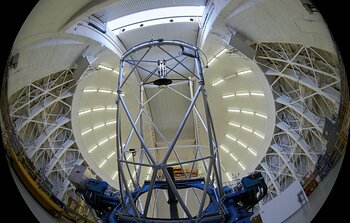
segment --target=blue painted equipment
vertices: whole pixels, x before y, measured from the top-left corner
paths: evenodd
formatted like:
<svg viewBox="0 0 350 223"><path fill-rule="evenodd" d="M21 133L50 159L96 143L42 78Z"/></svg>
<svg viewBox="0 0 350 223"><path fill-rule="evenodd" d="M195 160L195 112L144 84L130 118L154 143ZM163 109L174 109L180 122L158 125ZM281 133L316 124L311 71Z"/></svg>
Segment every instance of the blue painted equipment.
<svg viewBox="0 0 350 223"><path fill-rule="evenodd" d="M216 188L211 185L208 190L208 195L210 199L208 206L204 209L202 217L197 221L195 216L191 219L178 219L178 222L186 222L217 223L221 222L234 223L249 223L252 213L251 209L266 195L267 187L260 172L242 178L240 184L233 188L228 186L224 187L224 196L220 201L218 198L218 192ZM121 207L120 193L107 193L109 185L104 181L93 179L89 179L85 189L78 189L77 192L82 194L85 200L96 212L101 219L105 222L139 222L140 219L135 218L134 210L130 207L126 210ZM174 181L177 189L196 188L204 190L204 178L199 178L195 179ZM150 181L145 181L142 187L133 191L131 195L135 200L150 189ZM166 181L156 181L154 188L166 190L168 187ZM168 222L170 220L149 218L141 222L153 223ZM118 213L128 213L119 216ZM127 204L130 202L126 197ZM171 222L176 222L176 220L171 220Z"/></svg>

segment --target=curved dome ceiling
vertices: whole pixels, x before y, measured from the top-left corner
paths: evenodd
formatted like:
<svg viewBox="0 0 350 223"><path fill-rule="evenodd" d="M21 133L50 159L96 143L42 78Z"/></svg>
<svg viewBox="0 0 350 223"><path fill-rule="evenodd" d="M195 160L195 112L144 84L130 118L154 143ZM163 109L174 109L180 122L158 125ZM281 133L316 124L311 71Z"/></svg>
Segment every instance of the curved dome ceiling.
<svg viewBox="0 0 350 223"><path fill-rule="evenodd" d="M338 114L340 99L340 81L337 56L334 45L325 23L319 14L306 11L300 1L219 1L207 4L202 17L187 15L191 20L177 22L175 17L157 25L143 24L141 20L137 23L139 27L114 34L104 23L131 14L162 7L187 6L205 6L206 1L124 1L110 4L106 2L88 4L83 11L83 1L76 1L69 10L62 10L61 14L53 19L49 12L65 8L69 1L50 3L40 2L31 15L32 20L27 20L17 38L14 47L21 54L17 69L10 70L9 91L12 105L10 109L12 117L29 153L35 158L37 166L45 169L53 184L57 186L56 194L60 194L60 198L66 196L70 184L66 177L74 164L88 165L98 176L117 188L115 134L116 92L119 58L123 52L135 45L151 39L181 40L199 46L207 56L208 67L205 71L206 86L219 146L225 182L232 180L232 174L243 176L255 170L263 173L269 187L269 199L276 196L295 180L301 180L313 167L318 154L323 154L326 141L321 137L325 117L335 120ZM183 100L174 98L168 107L161 105L169 100L169 94L154 100L149 107L154 121L171 136L182 118L179 114L184 111ZM131 105L131 115L137 117L139 91L137 85L129 85L124 92L126 101ZM185 127L186 136L181 139L185 144L194 139L195 124ZM149 131L155 147L163 145ZM240 46L229 41L233 38L240 39ZM183 88L180 93L189 96L189 88ZM124 126L123 134L127 135L131 126ZM133 148L139 146L136 140L130 143ZM203 169L198 167L199 174L205 174ZM205 130L199 125L199 134ZM31 128L35 129L35 133L28 133ZM147 179L146 171L142 176ZM149 90L148 95L155 94ZM42 149L50 146L50 150ZM43 21L39 27L38 21Z"/></svg>

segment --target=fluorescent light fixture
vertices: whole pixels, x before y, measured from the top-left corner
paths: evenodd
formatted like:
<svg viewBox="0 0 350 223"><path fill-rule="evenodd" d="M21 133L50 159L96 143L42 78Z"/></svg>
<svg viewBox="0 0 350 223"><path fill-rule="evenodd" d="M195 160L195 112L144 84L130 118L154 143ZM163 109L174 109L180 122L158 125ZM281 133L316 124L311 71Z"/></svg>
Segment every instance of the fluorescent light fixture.
<svg viewBox="0 0 350 223"><path fill-rule="evenodd" d="M218 80L213 83L212 82L212 86L215 86L223 82L225 80L221 79L219 80Z"/></svg>
<svg viewBox="0 0 350 223"><path fill-rule="evenodd" d="M227 98L234 97L236 95L233 93L231 94L223 95L222 98Z"/></svg>
<svg viewBox="0 0 350 223"><path fill-rule="evenodd" d="M244 130L252 133L253 131L253 130L247 127L244 126L240 127Z"/></svg>
<svg viewBox="0 0 350 223"><path fill-rule="evenodd" d="M241 125L237 123L233 123L229 122L229 125L234 126L239 128L240 126Z"/></svg>
<svg viewBox="0 0 350 223"><path fill-rule="evenodd" d="M114 70L112 68L102 65L98 65L99 68L102 68L110 71Z"/></svg>
<svg viewBox="0 0 350 223"><path fill-rule="evenodd" d="M240 141L238 140L237 139L237 143L241 145L242 147L247 148L247 145L246 145Z"/></svg>
<svg viewBox="0 0 350 223"><path fill-rule="evenodd" d="M229 150L222 145L220 145L220 148L226 152L227 153L229 153Z"/></svg>
<svg viewBox="0 0 350 223"><path fill-rule="evenodd" d="M254 112L246 110L242 110L242 113L253 115L254 113Z"/></svg>
<svg viewBox="0 0 350 223"><path fill-rule="evenodd" d="M112 93L116 95L118 95L118 93L114 91Z"/></svg>
<svg viewBox="0 0 350 223"><path fill-rule="evenodd" d="M81 115L91 112L91 109L87 110L86 110L79 112L79 115Z"/></svg>
<svg viewBox="0 0 350 223"><path fill-rule="evenodd" d="M149 175L147 175L146 178L146 180L149 180Z"/></svg>
<svg viewBox="0 0 350 223"><path fill-rule="evenodd" d="M114 95L118 95L118 93L114 91L112 92ZM123 94L122 92L121 96L125 96L124 92Z"/></svg>
<svg viewBox="0 0 350 223"><path fill-rule="evenodd" d="M107 159L105 159L99 166L100 169L107 161Z"/></svg>
<svg viewBox="0 0 350 223"><path fill-rule="evenodd" d="M236 112L236 113L240 112L240 109L228 109L228 112Z"/></svg>
<svg viewBox="0 0 350 223"><path fill-rule="evenodd" d="M106 110L117 110L117 108L115 107L106 107Z"/></svg>
<svg viewBox="0 0 350 223"><path fill-rule="evenodd" d="M132 154L130 154L127 158L128 161L132 156Z"/></svg>
<svg viewBox="0 0 350 223"><path fill-rule="evenodd" d="M93 127L94 130L100 128L104 126L105 124L104 123Z"/></svg>
<svg viewBox="0 0 350 223"><path fill-rule="evenodd" d="M257 156L257 153L253 150L251 148L247 148L249 149L247 150L255 156Z"/></svg>
<svg viewBox="0 0 350 223"><path fill-rule="evenodd" d="M112 93L112 91L111 90L99 89L98 91L102 93Z"/></svg>
<svg viewBox="0 0 350 223"><path fill-rule="evenodd" d="M216 59L216 57L213 57L208 63L207 65L210 66Z"/></svg>
<svg viewBox="0 0 350 223"><path fill-rule="evenodd" d="M239 161L238 160L232 153L228 154L232 157L231 158L235 160L235 161Z"/></svg>
<svg viewBox="0 0 350 223"><path fill-rule="evenodd" d="M226 172L226 170L222 164L221 162L220 164L222 169Z"/></svg>
<svg viewBox="0 0 350 223"><path fill-rule="evenodd" d="M226 133L226 137L232 140L232 141L236 141L238 140L233 137L227 134Z"/></svg>
<svg viewBox="0 0 350 223"><path fill-rule="evenodd" d="M232 180L232 179L228 172L226 172L226 175L231 182Z"/></svg>
<svg viewBox="0 0 350 223"><path fill-rule="evenodd" d="M250 92L251 95L256 96L264 96L264 93L252 92Z"/></svg>
<svg viewBox="0 0 350 223"><path fill-rule="evenodd" d="M215 56L215 57L219 57L227 51L226 47L225 49L224 49Z"/></svg>
<svg viewBox="0 0 350 223"><path fill-rule="evenodd" d="M97 92L97 89L84 89L83 92Z"/></svg>
<svg viewBox="0 0 350 223"><path fill-rule="evenodd" d="M108 125L109 125L117 123L116 122L116 120L112 121L110 121L105 124Z"/></svg>
<svg viewBox="0 0 350 223"><path fill-rule="evenodd" d="M230 75L225 77L224 79L227 79L225 80L235 77L233 76L237 76L237 74L232 74Z"/></svg>
<svg viewBox="0 0 350 223"><path fill-rule="evenodd" d="M101 145L107 142L108 140L108 138L107 138L102 141L97 144L100 145Z"/></svg>
<svg viewBox="0 0 350 223"><path fill-rule="evenodd" d="M91 127L90 129L87 130L81 133L82 136L92 131Z"/></svg>
<svg viewBox="0 0 350 223"><path fill-rule="evenodd" d="M109 139L112 139L116 137L116 134L115 134L111 136L110 135Z"/></svg>
<svg viewBox="0 0 350 223"><path fill-rule="evenodd" d="M266 138L261 134L259 133L254 131L254 134L263 139Z"/></svg>
<svg viewBox="0 0 350 223"><path fill-rule="evenodd" d="M150 167L149 166L148 175L151 174L152 168Z"/></svg>
<svg viewBox="0 0 350 223"><path fill-rule="evenodd" d="M244 171L246 169L243 164L239 161L238 162L238 163L241 167Z"/></svg>
<svg viewBox="0 0 350 223"><path fill-rule="evenodd" d="M118 71L113 69L113 72L117 74L119 74L119 72Z"/></svg>
<svg viewBox="0 0 350 223"><path fill-rule="evenodd" d="M237 75L241 75L250 73L253 71L250 69L248 70L237 72Z"/></svg>
<svg viewBox="0 0 350 223"><path fill-rule="evenodd" d="M236 96L248 96L249 94L249 92L239 92L241 93L236 93Z"/></svg>
<svg viewBox="0 0 350 223"><path fill-rule="evenodd" d="M117 170L113 176L112 175L112 180L114 180L118 173L118 172Z"/></svg>
<svg viewBox="0 0 350 223"><path fill-rule="evenodd" d="M95 145L95 146L91 148L88 152L89 153L90 153L97 148L97 145Z"/></svg>
<svg viewBox="0 0 350 223"><path fill-rule="evenodd" d="M100 108L93 108L92 112L93 110L94 112L97 111L105 110L107 108L103 107L98 107Z"/></svg>
<svg viewBox="0 0 350 223"><path fill-rule="evenodd" d="M266 115L258 113L256 113L254 114L260 117L265 118L267 119L268 117Z"/></svg>
<svg viewBox="0 0 350 223"><path fill-rule="evenodd" d="M111 153L107 158L107 160L111 158L116 152L115 151Z"/></svg>

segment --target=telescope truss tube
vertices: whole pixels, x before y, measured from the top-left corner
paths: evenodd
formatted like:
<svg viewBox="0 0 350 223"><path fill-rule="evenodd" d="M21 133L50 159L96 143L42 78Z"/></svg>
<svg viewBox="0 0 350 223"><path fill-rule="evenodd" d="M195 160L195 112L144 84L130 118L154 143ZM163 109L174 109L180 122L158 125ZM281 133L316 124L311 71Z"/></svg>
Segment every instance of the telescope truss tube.
<svg viewBox="0 0 350 223"><path fill-rule="evenodd" d="M116 125L116 145L119 185L121 204L118 213L119 219L131 220L136 222L151 218L150 205L155 204L154 197L158 196L157 188L167 188L177 201L177 206L184 214L182 219L186 221L198 221L205 216L205 202L211 199L208 207L213 209L212 213L222 214L224 211L220 201L223 196L222 179L217 142L206 93L202 67L201 52L197 47L181 41L151 40L135 46L124 53L120 60L120 67L118 79ZM173 138L168 142L159 128L152 122L151 117L145 108L154 97L148 99L144 97L147 88L175 91L181 94L175 87L186 85L191 88L191 98L187 97L189 105ZM196 135L193 157L189 157L185 160L180 160L176 148L180 148L179 137L192 114L194 119L200 118L201 122L194 121L196 126L202 124L207 136L206 153L198 141L198 133L195 129ZM130 82L136 80L140 91L138 116L133 118L124 97L123 90ZM149 123L166 144L165 154L156 156L154 150L145 138L144 125L145 120ZM198 209L195 213L189 210L187 203L177 190L182 187L193 191L196 196L195 202L198 202ZM203 179L198 181L201 186L188 186L197 176L193 177L193 165L203 165ZM170 176L167 168L176 167L181 168L186 179L179 183ZM122 122L129 122L131 129L126 138L122 131ZM135 149L129 146L132 135L137 137L140 147ZM140 153L130 161L127 156L131 151ZM184 170L183 164L192 166L189 176ZM172 154L176 157L176 162L170 162L169 159ZM192 60L195 66L191 70L187 65ZM143 193L147 196L143 203L140 198ZM161 55L162 58L154 59L155 55ZM197 101L201 98L201 110ZM143 176L148 173L147 181ZM203 116L197 111L204 111ZM198 194L198 188L203 192ZM155 51L160 52L157 54L151 53ZM184 75L179 70L185 71Z"/></svg>

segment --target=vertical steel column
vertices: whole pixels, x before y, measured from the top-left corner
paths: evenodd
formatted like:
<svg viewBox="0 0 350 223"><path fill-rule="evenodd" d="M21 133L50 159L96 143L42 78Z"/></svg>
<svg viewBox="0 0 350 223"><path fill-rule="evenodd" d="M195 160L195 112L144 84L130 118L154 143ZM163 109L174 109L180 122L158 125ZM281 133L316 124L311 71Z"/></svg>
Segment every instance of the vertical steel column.
<svg viewBox="0 0 350 223"><path fill-rule="evenodd" d="M117 157L118 177L119 190L120 189L122 205L125 207L124 192L123 186L121 181L122 177L121 173L122 169L122 163L118 161L121 159L122 151L121 144L122 146L121 135L121 117L120 100L120 96L122 92L121 88L123 69L124 64L123 61L120 61L120 65L118 82L117 97L116 103L117 107L116 118L116 137Z"/></svg>

